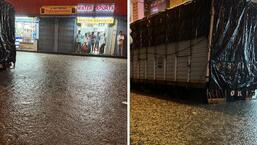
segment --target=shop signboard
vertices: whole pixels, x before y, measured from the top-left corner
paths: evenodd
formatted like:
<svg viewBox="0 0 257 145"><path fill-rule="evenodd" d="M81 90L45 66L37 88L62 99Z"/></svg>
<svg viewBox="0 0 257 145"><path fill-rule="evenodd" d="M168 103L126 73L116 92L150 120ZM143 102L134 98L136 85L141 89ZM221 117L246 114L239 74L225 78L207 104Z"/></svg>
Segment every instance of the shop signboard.
<svg viewBox="0 0 257 145"><path fill-rule="evenodd" d="M78 15L89 16L112 16L114 14L115 8L115 4L111 3L112 4L79 4L77 7L77 13Z"/></svg>
<svg viewBox="0 0 257 145"><path fill-rule="evenodd" d="M113 14L115 9L115 5L113 4L97 4L95 7L96 14L97 13L106 13Z"/></svg>
<svg viewBox="0 0 257 145"><path fill-rule="evenodd" d="M77 19L77 23L81 23L92 24L113 24L114 22L114 18L112 17L78 17Z"/></svg>
<svg viewBox="0 0 257 145"><path fill-rule="evenodd" d="M76 14L76 7L74 6L44 6L40 8L40 14L43 15L71 15Z"/></svg>
<svg viewBox="0 0 257 145"><path fill-rule="evenodd" d="M38 22L38 19L35 17L15 17L15 22L22 22L33 23Z"/></svg>
<svg viewBox="0 0 257 145"><path fill-rule="evenodd" d="M77 13L88 13L92 14L94 11L94 4L83 4L85 5L82 4L80 5L78 5L77 8Z"/></svg>

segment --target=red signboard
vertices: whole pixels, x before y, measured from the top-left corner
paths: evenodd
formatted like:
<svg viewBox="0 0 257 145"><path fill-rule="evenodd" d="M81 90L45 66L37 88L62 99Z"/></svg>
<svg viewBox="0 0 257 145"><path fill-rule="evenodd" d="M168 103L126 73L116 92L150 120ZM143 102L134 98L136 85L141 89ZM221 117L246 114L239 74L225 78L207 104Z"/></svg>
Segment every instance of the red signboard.
<svg viewBox="0 0 257 145"><path fill-rule="evenodd" d="M83 3L94 4L108 4L112 3L115 4L115 8L114 15L122 16L126 16L127 14L127 0L5 0L9 2L15 7L16 15L32 16L36 16L40 15L40 8L43 6L79 6L77 5Z"/></svg>

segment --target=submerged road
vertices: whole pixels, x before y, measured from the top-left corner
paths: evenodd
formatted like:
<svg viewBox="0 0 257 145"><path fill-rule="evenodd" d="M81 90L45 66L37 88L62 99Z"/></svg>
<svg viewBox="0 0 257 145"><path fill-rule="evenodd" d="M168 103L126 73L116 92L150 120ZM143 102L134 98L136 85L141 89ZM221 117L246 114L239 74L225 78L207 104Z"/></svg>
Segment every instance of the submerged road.
<svg viewBox="0 0 257 145"><path fill-rule="evenodd" d="M257 145L257 102L256 100L248 101L240 101L226 104L206 105L185 103L181 101L168 99L164 97L152 96L135 92L131 94L131 144L134 145Z"/></svg>
<svg viewBox="0 0 257 145"><path fill-rule="evenodd" d="M127 99L127 65L126 60L120 59L103 58L57 55L20 52L17 55L17 61L16 68L10 71L0 72L0 145L12 144L17 145L112 145L122 145L126 144L127 138L127 106L121 103Z"/></svg>

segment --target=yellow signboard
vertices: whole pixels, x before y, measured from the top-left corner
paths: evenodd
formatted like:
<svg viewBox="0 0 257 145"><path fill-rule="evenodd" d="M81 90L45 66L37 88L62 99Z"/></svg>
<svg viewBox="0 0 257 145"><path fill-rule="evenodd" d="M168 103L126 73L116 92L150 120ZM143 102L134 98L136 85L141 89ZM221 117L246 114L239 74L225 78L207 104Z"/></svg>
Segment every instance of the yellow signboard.
<svg viewBox="0 0 257 145"><path fill-rule="evenodd" d="M112 17L78 17L77 19L77 23L81 23L92 24L113 24L114 22L114 18Z"/></svg>
<svg viewBox="0 0 257 145"><path fill-rule="evenodd" d="M76 7L74 6L44 6L40 8L40 14L43 15L71 15L76 14Z"/></svg>

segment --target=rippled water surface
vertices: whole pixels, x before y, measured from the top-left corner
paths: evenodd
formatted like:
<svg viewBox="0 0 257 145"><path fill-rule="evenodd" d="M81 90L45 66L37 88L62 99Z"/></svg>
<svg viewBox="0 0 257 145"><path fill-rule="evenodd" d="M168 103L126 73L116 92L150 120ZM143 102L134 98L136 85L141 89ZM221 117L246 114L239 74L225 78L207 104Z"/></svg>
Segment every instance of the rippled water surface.
<svg viewBox="0 0 257 145"><path fill-rule="evenodd" d="M127 106L120 102L126 101L127 91L127 65L126 60L122 59L101 58L43 54L19 52L17 56L17 63L15 69L8 71L0 72L0 145L10 144L29 145L81 145L109 145L121 145L126 144L126 126Z"/></svg>
<svg viewBox="0 0 257 145"><path fill-rule="evenodd" d="M231 103L211 105L192 104L184 103L183 102L166 98L162 98L158 96L151 96L133 92L131 100L131 141L132 145L257 145L257 101L240 101Z"/></svg>

